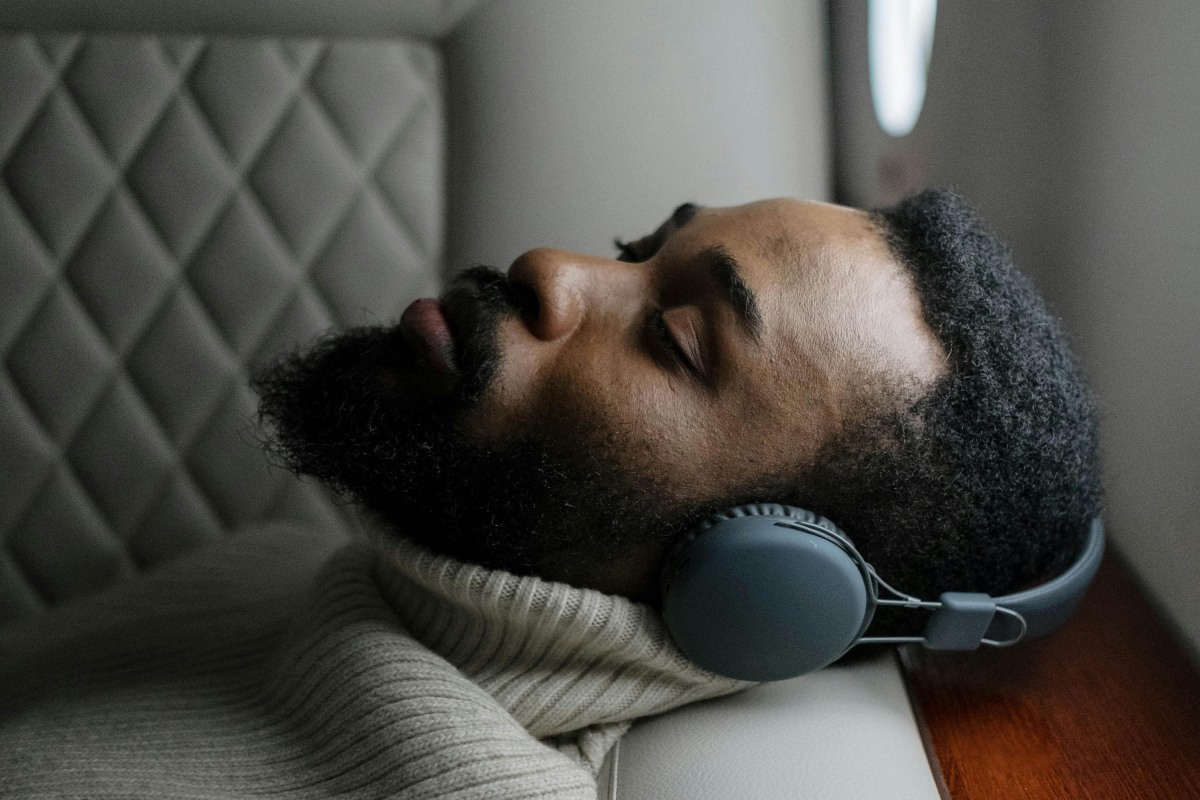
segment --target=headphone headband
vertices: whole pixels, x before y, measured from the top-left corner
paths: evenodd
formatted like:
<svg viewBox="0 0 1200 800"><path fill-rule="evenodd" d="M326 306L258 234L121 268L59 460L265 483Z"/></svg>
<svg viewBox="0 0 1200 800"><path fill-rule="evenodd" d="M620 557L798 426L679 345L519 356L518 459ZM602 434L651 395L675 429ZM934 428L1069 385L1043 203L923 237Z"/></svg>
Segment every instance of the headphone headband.
<svg viewBox="0 0 1200 800"><path fill-rule="evenodd" d="M1082 550L1070 567L1056 578L1032 588L995 599L998 606L1020 614L1027 626L1026 636L1037 637L1047 635L1061 628L1077 607L1085 591L1099 568L1104 551L1105 540L1103 522L1099 517L1092 521ZM988 632L992 638L1007 639L1013 636L1013 624L1010 617L998 617Z"/></svg>

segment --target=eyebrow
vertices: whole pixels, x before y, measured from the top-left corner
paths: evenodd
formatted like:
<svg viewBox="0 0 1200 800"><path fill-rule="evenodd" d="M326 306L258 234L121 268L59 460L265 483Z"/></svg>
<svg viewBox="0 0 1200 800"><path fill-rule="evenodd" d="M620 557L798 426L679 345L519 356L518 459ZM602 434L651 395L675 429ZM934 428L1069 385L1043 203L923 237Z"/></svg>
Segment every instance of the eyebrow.
<svg viewBox="0 0 1200 800"><path fill-rule="evenodd" d="M762 313L756 297L742 277L744 270L735 258L722 245L715 245L702 250L698 257L701 265L718 287L721 299L731 306L740 325L756 341L760 342L764 326ZM675 209L670 218L676 231L685 226L701 208L693 203L686 203Z"/></svg>

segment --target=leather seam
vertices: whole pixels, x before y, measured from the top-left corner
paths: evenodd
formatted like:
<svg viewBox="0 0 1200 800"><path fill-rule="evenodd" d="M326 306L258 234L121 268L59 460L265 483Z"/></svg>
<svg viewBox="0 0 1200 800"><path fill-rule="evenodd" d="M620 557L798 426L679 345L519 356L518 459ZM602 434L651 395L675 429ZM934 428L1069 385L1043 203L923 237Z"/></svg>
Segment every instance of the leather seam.
<svg viewBox="0 0 1200 800"><path fill-rule="evenodd" d="M620 738L614 745L611 752L612 756L610 763L610 776L608 796L608 800L617 800L617 787L620 751Z"/></svg>

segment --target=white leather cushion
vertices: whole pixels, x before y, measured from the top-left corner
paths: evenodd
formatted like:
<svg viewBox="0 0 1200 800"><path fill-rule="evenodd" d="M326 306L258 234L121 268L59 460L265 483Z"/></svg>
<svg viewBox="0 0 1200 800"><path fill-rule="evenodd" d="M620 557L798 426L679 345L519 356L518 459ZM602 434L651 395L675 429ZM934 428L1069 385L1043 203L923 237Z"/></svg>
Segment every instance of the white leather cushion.
<svg viewBox="0 0 1200 800"><path fill-rule="evenodd" d="M857 663L836 665L800 678L756 686L740 694L696 704L637 722L610 754L600 776L600 800L730 800L734 798L777 800L938 800L939 795L893 653L886 652Z"/></svg>
<svg viewBox="0 0 1200 800"><path fill-rule="evenodd" d="M338 40L12 34L0 39L0 357L0 622L97 589L223 536L236 525L281 516L337 526L340 514L320 491L267 464L245 429L257 403L246 382L250 366L331 326L389 319L412 297L437 290L444 223L441 55L430 43L408 40Z"/></svg>

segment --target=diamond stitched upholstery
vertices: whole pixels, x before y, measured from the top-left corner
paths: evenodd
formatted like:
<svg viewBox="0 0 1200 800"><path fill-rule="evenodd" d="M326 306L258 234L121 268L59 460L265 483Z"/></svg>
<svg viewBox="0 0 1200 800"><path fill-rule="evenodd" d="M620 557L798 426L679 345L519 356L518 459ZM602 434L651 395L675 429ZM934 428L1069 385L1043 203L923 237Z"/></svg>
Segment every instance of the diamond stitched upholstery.
<svg viewBox="0 0 1200 800"><path fill-rule="evenodd" d="M443 250L443 99L440 56L433 45L418 40L303 39L11 34L0 36L0 354L0 538L0 623L101 587L226 534L237 525L267 518L297 517L331 526L345 525L339 509L318 489L268 467L246 429L255 404L247 371L274 353L331 326L389 320L409 298L436 290Z"/></svg>

